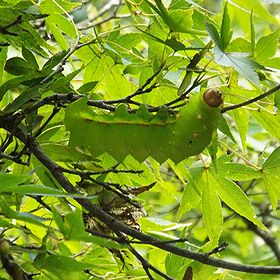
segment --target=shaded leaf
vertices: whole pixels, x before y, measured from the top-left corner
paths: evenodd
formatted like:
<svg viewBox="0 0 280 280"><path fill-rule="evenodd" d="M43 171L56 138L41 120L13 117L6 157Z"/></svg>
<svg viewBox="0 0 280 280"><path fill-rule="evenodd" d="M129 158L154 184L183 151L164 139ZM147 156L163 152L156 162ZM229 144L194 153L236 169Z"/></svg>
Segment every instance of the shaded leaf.
<svg viewBox="0 0 280 280"><path fill-rule="evenodd" d="M208 33L215 44L221 51L223 48L222 44L220 40L220 36L218 31L217 29L212 23L206 22L206 28Z"/></svg>
<svg viewBox="0 0 280 280"><path fill-rule="evenodd" d="M34 70L38 70L39 68L38 64L37 63L36 59L32 52L23 46L22 47L22 54L24 58L27 62L31 64L31 65Z"/></svg>
<svg viewBox="0 0 280 280"><path fill-rule="evenodd" d="M233 32L231 29L231 24L229 15L227 5L227 1L224 7L223 17L220 30L220 39L222 50L225 50L229 43L231 39Z"/></svg>
<svg viewBox="0 0 280 280"><path fill-rule="evenodd" d="M27 62L27 61L22 58L18 57L15 57L8 59L4 67L5 71L13 75L18 76L24 75L27 72L34 70L33 66Z"/></svg>
<svg viewBox="0 0 280 280"><path fill-rule="evenodd" d="M263 67L249 58L247 57L239 57L235 55L230 53L226 53L222 52L220 48L216 47L215 48L215 60L218 64L229 67L233 67L237 72L246 78L251 82L256 85L260 84L259 83L259 78L256 72L254 71L257 69L264 69Z"/></svg>

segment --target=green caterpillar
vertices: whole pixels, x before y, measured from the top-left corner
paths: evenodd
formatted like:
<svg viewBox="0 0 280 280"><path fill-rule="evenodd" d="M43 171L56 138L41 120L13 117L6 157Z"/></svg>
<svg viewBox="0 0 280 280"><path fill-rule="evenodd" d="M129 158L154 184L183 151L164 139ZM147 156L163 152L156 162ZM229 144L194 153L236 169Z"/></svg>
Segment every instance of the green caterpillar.
<svg viewBox="0 0 280 280"><path fill-rule="evenodd" d="M152 114L148 111L146 106L140 106L135 114L129 114L125 104L119 105L114 113L102 114L98 114L92 111L87 104L87 99L83 98L69 105L66 111L65 121L66 129L70 131L70 138L69 145L74 148L78 147L82 149L86 149L94 156L98 156L106 152L115 158L119 162L123 161L127 155L130 155L140 162L144 161L149 155L160 163L162 163L170 158L175 164L190 156L199 154L203 149L207 147L211 141L213 131L217 129L219 120L221 116L220 107L222 103L221 93L214 89L210 89L201 94L194 94L176 116L170 116L166 108L162 108L157 114Z"/></svg>

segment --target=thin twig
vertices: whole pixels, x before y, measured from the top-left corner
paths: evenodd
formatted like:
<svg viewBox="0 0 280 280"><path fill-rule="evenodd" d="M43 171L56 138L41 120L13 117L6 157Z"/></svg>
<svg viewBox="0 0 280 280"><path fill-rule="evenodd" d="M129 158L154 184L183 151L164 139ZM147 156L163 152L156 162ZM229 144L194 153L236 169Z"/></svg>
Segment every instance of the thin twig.
<svg viewBox="0 0 280 280"><path fill-rule="evenodd" d="M150 245L164 244L181 243L188 241L188 239L186 238L178 238L180 239L168 240L158 240L155 244L153 241L153 243L145 241L136 241L130 240L129 243L134 244L152 244Z"/></svg>
<svg viewBox="0 0 280 280"><path fill-rule="evenodd" d="M213 254L215 254L225 250L228 245L228 244L227 242L223 242L220 244L215 248L206 254L208 254L208 256L209 256Z"/></svg>
<svg viewBox="0 0 280 280"><path fill-rule="evenodd" d="M251 104L264 98L270 95L279 90L280 90L280 83L279 85L256 97L248 100L244 102L221 109L221 112L224 113L228 111L243 107L244 106Z"/></svg>
<svg viewBox="0 0 280 280"><path fill-rule="evenodd" d="M101 181L94 179L90 177L88 179L94 183L101 186L105 189L114 193L122 199L127 203L128 203L139 209L141 209L141 206L137 203L131 200L127 195L123 193L123 190L120 191L119 189L113 188L111 186L117 187L115 186L119 184L114 184Z"/></svg>
<svg viewBox="0 0 280 280"><path fill-rule="evenodd" d="M130 14L120 15L114 15L116 14L112 15L104 19L94 23L90 24L90 25L78 28L81 31L87 30L88 29L97 27L107 22L112 20L126 18L131 17L131 15Z"/></svg>
<svg viewBox="0 0 280 280"><path fill-rule="evenodd" d="M157 71L152 74L141 87L140 87L133 93L123 98L118 99L114 100L110 100L106 101L107 104L124 103L128 103L132 101L130 100L136 96L149 92L156 87L156 83L154 84L150 87L146 89L145 89L154 79L156 77L161 73L165 66L166 65L162 64ZM141 104L136 104L139 105Z"/></svg>
<svg viewBox="0 0 280 280"><path fill-rule="evenodd" d="M64 69L64 65L65 65L68 58L79 48L80 48L79 41L80 37L78 35L77 37L74 44L71 48L69 48L65 56L61 59L60 63L59 63L54 71L53 71L38 84L42 85L49 81L57 74L63 71Z"/></svg>
<svg viewBox="0 0 280 280"><path fill-rule="evenodd" d="M21 159L17 154L15 155L11 155L3 153L0 152L0 159L7 159L14 162L25 166L29 166L30 163L27 160L26 162Z"/></svg>
<svg viewBox="0 0 280 280"><path fill-rule="evenodd" d="M59 111L60 110L59 108L55 106L53 109L52 113L51 114L41 127L38 129L34 135L35 138L39 136L43 131L45 128L54 117Z"/></svg>
<svg viewBox="0 0 280 280"><path fill-rule="evenodd" d="M67 103L71 103L83 97L87 97L87 95L81 94L78 95L71 92L70 93L62 94L54 94L46 97L36 102L26 110L24 111L25 115L27 115L36 110L47 104L52 104L54 101L55 103L59 101ZM115 111L117 107L110 105L106 104L104 100L88 100L87 105L92 106L103 109L111 111Z"/></svg>
<svg viewBox="0 0 280 280"><path fill-rule="evenodd" d="M90 176L94 175L98 175L112 173L122 173L137 174L141 174L145 171L143 170L118 170L114 168L106 169L108 170L96 171L82 171L74 169L69 169L62 167L61 167L63 172L66 173L70 174L77 175L83 178L87 178Z"/></svg>

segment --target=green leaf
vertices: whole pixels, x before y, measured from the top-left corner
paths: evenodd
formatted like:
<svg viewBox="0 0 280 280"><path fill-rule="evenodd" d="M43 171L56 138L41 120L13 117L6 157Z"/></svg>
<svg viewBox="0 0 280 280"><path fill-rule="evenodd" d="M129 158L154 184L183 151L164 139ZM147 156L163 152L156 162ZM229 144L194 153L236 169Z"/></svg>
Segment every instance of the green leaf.
<svg viewBox="0 0 280 280"><path fill-rule="evenodd" d="M271 173L269 169L267 170L264 168L262 177L264 182L264 184L267 190L271 204L274 210L278 207L278 203L280 199L280 195L279 184L280 176L278 175L275 175L273 171L271 175ZM279 170L279 168L277 171L279 175Z"/></svg>
<svg viewBox="0 0 280 280"><path fill-rule="evenodd" d="M7 47L2 47L0 50L0 86L2 83L4 71L4 67L6 62L7 57L8 49Z"/></svg>
<svg viewBox="0 0 280 280"><path fill-rule="evenodd" d="M183 257L179 256L175 254L169 253L166 258L165 261L165 265L166 273L173 279L182 279L182 277L184 273L182 270L183 269L185 264L190 263L188 262L190 261ZM175 246L182 248L194 249L191 243L187 242L181 243L183 242L179 242L175 244L177 245ZM184 238L187 234L188 228L186 227L181 231L180 236L180 238Z"/></svg>
<svg viewBox="0 0 280 280"><path fill-rule="evenodd" d="M46 270L62 280L73 280L80 279L81 274L85 272L83 271L88 268L89 265L76 261L74 258L60 255L52 255L45 258L35 261L36 265L37 266L41 269Z"/></svg>
<svg viewBox="0 0 280 280"><path fill-rule="evenodd" d="M29 63L30 63L30 64L34 70L38 70L39 68L38 64L37 63L36 59L32 52L23 46L22 47L22 54L25 60Z"/></svg>
<svg viewBox="0 0 280 280"><path fill-rule="evenodd" d="M209 35L215 44L219 49L220 50L224 49L223 48L222 44L220 40L220 36L218 31L214 25L212 23L206 22L206 28Z"/></svg>
<svg viewBox="0 0 280 280"><path fill-rule="evenodd" d="M261 62L267 59L268 58L273 57L276 53L278 45L280 33L280 29L277 29L277 30L273 32L266 36L261 37L258 41L255 48L254 55L255 59L260 62Z"/></svg>
<svg viewBox="0 0 280 280"><path fill-rule="evenodd" d="M279 127L280 119L280 115L267 112L267 110L260 109L257 111L250 110L250 113L263 128L273 136L280 140L280 125Z"/></svg>
<svg viewBox="0 0 280 280"><path fill-rule="evenodd" d="M9 206L4 198L5 197L0 197L0 202L1 212L8 218L26 222L38 225L38 226L47 227L47 226L42 223L46 221L48 220L41 217L37 216L36 216L28 212L21 212L15 211Z"/></svg>
<svg viewBox="0 0 280 280"><path fill-rule="evenodd" d="M272 152L266 160L263 165L263 168L268 169L280 169L280 147L278 147ZM279 175L280 177L280 172Z"/></svg>
<svg viewBox="0 0 280 280"><path fill-rule="evenodd" d="M69 11L80 5L80 3L75 3L70 1L64 0L42 0L41 2L40 0L39 8L42 14L52 14L56 13L65 14L65 11Z"/></svg>
<svg viewBox="0 0 280 280"><path fill-rule="evenodd" d="M55 222L58 227L58 228L62 234L65 234L66 231L64 227L64 223L61 215L58 211L54 206L51 206L51 210L53 217L53 218Z"/></svg>
<svg viewBox="0 0 280 280"><path fill-rule="evenodd" d="M14 57L9 59L8 59L4 67L5 71L11 74L16 76L20 76L25 74L29 72L34 70L33 66L27 62L27 61L22 58L18 57Z"/></svg>
<svg viewBox="0 0 280 280"><path fill-rule="evenodd" d="M42 185L14 185L9 187L5 186L5 187L0 189L0 193L15 193L21 195L31 195L42 196L57 197L61 197L76 198L78 197L91 199L96 197L94 196L85 196L81 194L71 194L55 189L51 187L47 187Z"/></svg>
<svg viewBox="0 0 280 280"><path fill-rule="evenodd" d="M209 180L212 182L211 186L217 193L222 200L233 210L240 215L246 218L255 224L262 229L266 231L266 228L257 218L254 210L249 199L246 195L240 188L237 184L230 180L225 178L223 175L216 171L216 169L212 166L209 171L208 176Z"/></svg>
<svg viewBox="0 0 280 280"><path fill-rule="evenodd" d="M212 184L215 183L212 176L208 177L208 173L204 171L202 177L201 181L202 193L202 206L203 220L206 227L207 233L210 240L213 244L213 246L217 246L222 230L223 219L222 214L222 210L220 200L217 194L215 189L213 189Z"/></svg>
<svg viewBox="0 0 280 280"><path fill-rule="evenodd" d="M77 91L82 94L86 94L92 91L98 83L98 81L92 81L94 82L90 82L83 84L79 89L78 87Z"/></svg>
<svg viewBox="0 0 280 280"><path fill-rule="evenodd" d="M184 44L179 41L178 41L174 38L170 38L172 39L167 39L164 41L159 41L162 43L168 46L174 50L175 51L183 50L187 50L188 49Z"/></svg>
<svg viewBox="0 0 280 280"><path fill-rule="evenodd" d="M251 46L250 42L244 39L244 38L239 37L232 40L227 47L227 52L230 53L250 53L251 51Z"/></svg>
<svg viewBox="0 0 280 280"><path fill-rule="evenodd" d="M233 135L230 127L227 121L223 115L220 119L218 128L219 128L220 131L227 136L235 143L236 141Z"/></svg>
<svg viewBox="0 0 280 280"><path fill-rule="evenodd" d="M278 147L271 153L264 163L262 167L263 167L262 173L263 175L263 180L269 194L272 206L275 210L278 205L278 201L280 200L280 191L279 187L280 175L280 147Z"/></svg>
<svg viewBox="0 0 280 280"><path fill-rule="evenodd" d="M39 88L40 87L35 87L33 88L29 88L25 91L20 94L16 99L5 107L4 112L7 113L14 112L21 108L24 105L29 101L33 99L38 98L40 97Z"/></svg>
<svg viewBox="0 0 280 280"><path fill-rule="evenodd" d="M193 10L191 9L187 10L183 9L178 9L180 10L172 10L169 15L169 25L171 32L191 33L192 25L192 20Z"/></svg>
<svg viewBox="0 0 280 280"><path fill-rule="evenodd" d="M238 181L245 181L254 179L262 177L260 171L246 165L239 163L229 162L218 166L218 171L221 175L226 177L226 178Z"/></svg>
<svg viewBox="0 0 280 280"><path fill-rule="evenodd" d="M155 12L162 18L164 22L168 25L168 12L167 10L162 3L162 1L160 0L156 0L156 5L155 5L148 0L145 0L145 1L151 8Z"/></svg>
<svg viewBox="0 0 280 280"><path fill-rule="evenodd" d="M2 100L7 91L15 88L22 84L22 83L31 80L33 76L34 78L34 73L28 72L30 73L26 73L25 75L13 78L7 81L0 86L0 101Z"/></svg>
<svg viewBox="0 0 280 280"><path fill-rule="evenodd" d="M55 38L55 39L59 45L63 50L68 50L69 46L68 42L63 35L62 32L53 21L49 18L46 19L46 24L47 26L50 30Z"/></svg>
<svg viewBox="0 0 280 280"><path fill-rule="evenodd" d="M0 173L1 190L3 190L3 189L19 185L21 183L25 182L28 178L28 176L20 175L22 176L14 175L15 174Z"/></svg>
<svg viewBox="0 0 280 280"><path fill-rule="evenodd" d="M225 50L229 43L231 39L233 32L231 29L231 24L229 15L227 5L227 1L224 7L223 17L220 31L220 35L221 49L224 50Z"/></svg>
<svg viewBox="0 0 280 280"><path fill-rule="evenodd" d="M246 142L247 137L247 133L249 126L249 113L245 110L241 108L242 109L237 109L233 111L234 120L235 120L237 128L242 144L243 149L245 152L247 145L247 140Z"/></svg>
<svg viewBox="0 0 280 280"><path fill-rule="evenodd" d="M80 240L83 235L85 235L85 229L83 221L82 214L81 210L77 209L76 210L71 212L67 213L64 219L64 234L66 239L71 240Z"/></svg>
<svg viewBox="0 0 280 280"><path fill-rule="evenodd" d="M168 12L163 3L162 4L162 0L155 0L155 4L156 3L158 9L156 10L155 10L158 14L159 15L161 16L164 22L168 25L169 21L169 17Z"/></svg>
<svg viewBox="0 0 280 280"><path fill-rule="evenodd" d="M51 22L55 23L55 24L62 32L66 34L72 38L75 38L76 36L76 28L69 19L57 12L52 14L48 17L48 21Z"/></svg>
<svg viewBox="0 0 280 280"><path fill-rule="evenodd" d="M64 50L62 51L61 51L57 53L56 53L52 56L50 58L43 66L42 71L46 72L47 73L51 71L54 67L58 65L65 56L67 52Z"/></svg>
<svg viewBox="0 0 280 280"><path fill-rule="evenodd" d="M43 150L53 161L60 162L72 162L87 161L91 161L92 157L91 156L80 151L70 149L68 146L60 144L54 143L43 143L45 144L41 144L41 146Z"/></svg>
<svg viewBox="0 0 280 280"><path fill-rule="evenodd" d="M271 22L275 22L275 17L264 7L263 3L259 0L252 0L248 1L240 0L232 0L228 3L232 5L232 6L236 8L236 15L239 21L240 19L241 21L241 17L244 17L244 13L249 15L252 10L254 11L254 15L255 15L264 20Z"/></svg>
<svg viewBox="0 0 280 280"><path fill-rule="evenodd" d="M141 226L141 229L146 232L152 232L154 233L162 231L168 231L183 228L192 224L181 223L169 222L171 221L160 219L161 218L156 218L150 217L152 218L141 218L140 222Z"/></svg>
<svg viewBox="0 0 280 280"><path fill-rule="evenodd" d="M176 166L181 166L180 168L187 179L188 183L185 187L183 193L182 199L177 214L177 219L181 219L183 215L190 211L192 209L196 207L200 201L201 198L200 193L198 189L199 184L203 170L203 168L196 168L192 169L189 171L183 163L180 163Z"/></svg>
<svg viewBox="0 0 280 280"><path fill-rule="evenodd" d="M249 58L247 57L239 57L233 54L229 53L224 53L219 47L215 47L215 60L218 64L229 67L233 67L237 72L246 78L251 82L256 85L259 85L259 78L256 72L254 71L257 69L264 69L263 67Z"/></svg>
<svg viewBox="0 0 280 280"><path fill-rule="evenodd" d="M253 19L253 10L251 10L250 19L250 31L251 47L251 53L253 58L255 58L255 42L256 38L255 33L255 29Z"/></svg>

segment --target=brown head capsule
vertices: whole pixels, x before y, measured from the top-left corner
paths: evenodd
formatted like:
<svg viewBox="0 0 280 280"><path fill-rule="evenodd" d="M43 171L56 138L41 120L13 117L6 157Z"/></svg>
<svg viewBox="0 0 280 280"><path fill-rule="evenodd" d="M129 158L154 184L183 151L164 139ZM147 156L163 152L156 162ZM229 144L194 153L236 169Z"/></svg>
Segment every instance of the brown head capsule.
<svg viewBox="0 0 280 280"><path fill-rule="evenodd" d="M205 101L208 105L212 107L216 107L220 106L223 102L222 95L220 91L216 89L207 89L203 95Z"/></svg>

